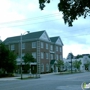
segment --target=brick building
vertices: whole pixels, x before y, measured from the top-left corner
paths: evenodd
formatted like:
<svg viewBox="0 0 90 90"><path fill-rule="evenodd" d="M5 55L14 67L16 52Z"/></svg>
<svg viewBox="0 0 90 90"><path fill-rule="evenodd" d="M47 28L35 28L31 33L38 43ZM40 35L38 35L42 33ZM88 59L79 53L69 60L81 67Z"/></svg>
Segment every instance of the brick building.
<svg viewBox="0 0 90 90"><path fill-rule="evenodd" d="M44 30L45 31L30 32L24 35L22 35L22 56L24 56L26 52L27 53L31 53L36 60L37 60L37 64L38 68L37 68L39 73L48 72L51 70L51 65L50 65L53 59L55 62L60 59L62 60L63 58L63 44L61 38L59 36L53 37L49 37L46 31ZM20 50L21 46L20 44L21 40L21 36L16 36L14 37L10 37L8 38L4 41L8 48L17 54L18 58L17 56L17 63L20 64L20 53L21 55ZM54 63L52 63L52 67L55 72L56 67L55 67Z"/></svg>

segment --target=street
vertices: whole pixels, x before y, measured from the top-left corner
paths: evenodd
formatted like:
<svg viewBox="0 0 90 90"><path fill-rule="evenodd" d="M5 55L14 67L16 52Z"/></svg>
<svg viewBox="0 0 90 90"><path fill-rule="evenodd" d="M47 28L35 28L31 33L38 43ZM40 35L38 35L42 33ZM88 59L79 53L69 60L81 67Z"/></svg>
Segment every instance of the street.
<svg viewBox="0 0 90 90"><path fill-rule="evenodd" d="M41 74L41 78L35 79L21 80L16 80L8 81L10 80L6 81L0 81L0 90L82 90L81 88L81 84L84 82L89 82L90 80L90 72L87 72L83 73L74 74L64 75L58 75L52 74L44 75L42 76Z"/></svg>

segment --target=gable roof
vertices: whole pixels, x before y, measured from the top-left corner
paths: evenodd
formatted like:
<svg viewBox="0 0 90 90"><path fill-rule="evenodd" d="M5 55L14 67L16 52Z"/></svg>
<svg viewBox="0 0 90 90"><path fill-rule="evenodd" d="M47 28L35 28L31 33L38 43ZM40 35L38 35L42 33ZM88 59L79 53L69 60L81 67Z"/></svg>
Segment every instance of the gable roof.
<svg viewBox="0 0 90 90"><path fill-rule="evenodd" d="M29 33L25 35L22 35L22 39L22 40L33 39L37 39L46 31L39 31L35 32ZM10 37L3 41L6 42L4 43L15 41L19 41L21 37L21 36L16 36L14 37Z"/></svg>
<svg viewBox="0 0 90 90"><path fill-rule="evenodd" d="M58 36L56 37L50 37L51 42L54 42L55 43L59 37Z"/></svg>
<svg viewBox="0 0 90 90"><path fill-rule="evenodd" d="M58 39L59 38L63 46L63 43L60 37L58 36L54 37L50 37L51 42L56 43L56 42Z"/></svg>

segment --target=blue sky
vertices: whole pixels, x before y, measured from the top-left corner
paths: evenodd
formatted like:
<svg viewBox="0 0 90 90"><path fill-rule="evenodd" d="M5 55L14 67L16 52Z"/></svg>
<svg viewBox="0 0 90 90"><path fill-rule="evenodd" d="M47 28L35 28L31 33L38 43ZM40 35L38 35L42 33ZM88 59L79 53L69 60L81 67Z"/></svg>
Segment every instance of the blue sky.
<svg viewBox="0 0 90 90"><path fill-rule="evenodd" d="M83 17L78 19L78 20L73 23L74 26L72 27L68 27L68 25L65 25L63 20L62 17L62 13L58 11L57 4L59 0L55 1L56 0L52 0L51 4L47 4L44 10L42 12L39 8L38 0L0 0L0 38L3 40L7 38L8 37L20 35L20 34L25 32L26 31L34 32L37 31L46 30L46 31L50 37L56 36L60 36L64 44L63 51L63 55L65 59L70 51L71 52L75 55L79 54L83 54L90 53L90 39L89 41L90 35L89 31L90 27L89 22L90 21L90 17L87 17L87 19L83 19ZM14 22L15 21L17 22Z"/></svg>

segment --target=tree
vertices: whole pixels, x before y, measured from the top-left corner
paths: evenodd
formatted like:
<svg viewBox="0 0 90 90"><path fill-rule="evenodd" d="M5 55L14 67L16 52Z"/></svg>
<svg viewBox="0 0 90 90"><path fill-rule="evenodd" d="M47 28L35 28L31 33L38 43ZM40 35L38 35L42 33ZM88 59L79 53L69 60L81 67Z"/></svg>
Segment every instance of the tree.
<svg viewBox="0 0 90 90"><path fill-rule="evenodd" d="M60 0L58 4L58 8L60 12L61 11L63 15L63 18L66 25L67 22L69 26L72 26L73 21L78 19L79 17L84 16L85 19L89 14L90 16L90 1L88 0ZM45 3L50 3L51 0L39 0L40 9L43 10L45 6Z"/></svg>
<svg viewBox="0 0 90 90"><path fill-rule="evenodd" d="M84 65L85 66L85 70L89 70L90 62L88 59Z"/></svg>
<svg viewBox="0 0 90 90"><path fill-rule="evenodd" d="M57 66L59 70L60 72L61 70L64 65L64 64L63 60L58 60L57 62Z"/></svg>
<svg viewBox="0 0 90 90"><path fill-rule="evenodd" d="M2 42L0 45L0 69L4 70L3 71L3 73L4 75L6 71L7 74L13 73L16 69L16 55L11 51L7 48L6 47Z"/></svg>
<svg viewBox="0 0 90 90"><path fill-rule="evenodd" d="M28 53L26 54L25 55L23 58L25 64L24 67L24 72L27 72L30 68L30 64L31 62L35 62L36 61L31 54Z"/></svg>
<svg viewBox="0 0 90 90"><path fill-rule="evenodd" d="M76 59L73 63L74 68L78 68L76 69L80 70L80 65L82 64L81 60L77 61Z"/></svg>
<svg viewBox="0 0 90 90"><path fill-rule="evenodd" d="M84 56L82 55L78 55L74 58L77 59L82 58Z"/></svg>

